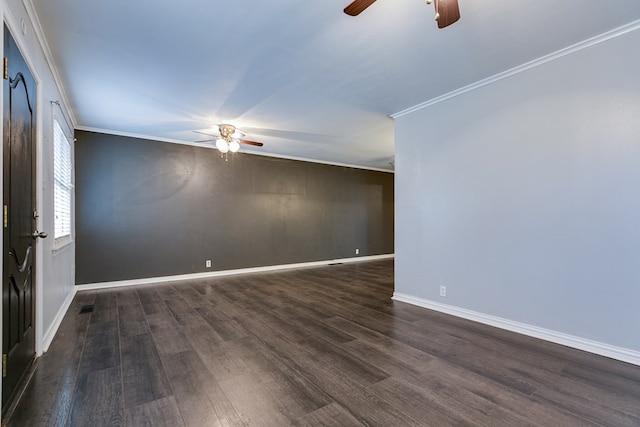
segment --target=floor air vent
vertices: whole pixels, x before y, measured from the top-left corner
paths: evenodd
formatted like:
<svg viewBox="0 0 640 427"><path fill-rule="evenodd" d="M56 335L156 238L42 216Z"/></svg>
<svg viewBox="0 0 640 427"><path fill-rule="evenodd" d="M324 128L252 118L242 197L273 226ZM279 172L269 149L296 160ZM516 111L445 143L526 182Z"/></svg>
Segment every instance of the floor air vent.
<svg viewBox="0 0 640 427"><path fill-rule="evenodd" d="M92 313L94 309L94 305L85 305L83 306L82 306L79 312L79 314Z"/></svg>

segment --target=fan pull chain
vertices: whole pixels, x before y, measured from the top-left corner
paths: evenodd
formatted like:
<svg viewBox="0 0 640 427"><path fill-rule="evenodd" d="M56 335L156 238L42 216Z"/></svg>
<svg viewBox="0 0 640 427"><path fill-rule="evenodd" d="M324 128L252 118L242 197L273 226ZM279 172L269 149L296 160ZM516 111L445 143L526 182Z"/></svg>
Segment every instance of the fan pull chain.
<svg viewBox="0 0 640 427"><path fill-rule="evenodd" d="M439 0L435 0L435 11L436 11L434 19L436 21L438 21L440 17L438 3L439 5ZM426 4L430 5L434 0L426 0Z"/></svg>

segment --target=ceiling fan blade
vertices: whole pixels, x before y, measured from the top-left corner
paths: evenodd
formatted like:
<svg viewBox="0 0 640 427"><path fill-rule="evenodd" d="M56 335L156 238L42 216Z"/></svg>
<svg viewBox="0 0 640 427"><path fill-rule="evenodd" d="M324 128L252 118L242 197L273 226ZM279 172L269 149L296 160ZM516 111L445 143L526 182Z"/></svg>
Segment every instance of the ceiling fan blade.
<svg viewBox="0 0 640 427"><path fill-rule="evenodd" d="M344 9L344 13L351 16L357 16L377 0L355 0Z"/></svg>
<svg viewBox="0 0 640 427"><path fill-rule="evenodd" d="M264 144L260 142L258 142L247 140L240 139L239 142L240 143L248 145L259 146L257 147L262 147Z"/></svg>
<svg viewBox="0 0 640 427"><path fill-rule="evenodd" d="M201 131L195 130L192 131L195 133L206 135L213 138L214 139L209 139L197 141L193 141L196 142L211 142L216 141L216 140L221 138L221 135L218 135ZM238 142L242 144L250 145L260 147L262 147L264 144L260 142L253 141L241 139L238 139ZM244 135L244 133L240 132L241 135ZM234 131L236 130L234 127Z"/></svg>
<svg viewBox="0 0 640 427"><path fill-rule="evenodd" d="M436 10L439 15L438 21L438 28L444 28L454 23L460 19L460 13L458 4L458 0L435 0Z"/></svg>
<svg viewBox="0 0 640 427"><path fill-rule="evenodd" d="M206 132L195 130L192 131L195 133L196 133L209 136L216 138L218 138L220 135L208 133Z"/></svg>

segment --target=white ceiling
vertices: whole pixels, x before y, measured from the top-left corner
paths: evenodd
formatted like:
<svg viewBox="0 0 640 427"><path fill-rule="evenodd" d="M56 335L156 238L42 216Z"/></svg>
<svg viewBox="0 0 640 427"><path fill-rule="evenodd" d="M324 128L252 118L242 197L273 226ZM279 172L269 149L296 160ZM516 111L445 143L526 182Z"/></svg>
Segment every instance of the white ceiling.
<svg viewBox="0 0 640 427"><path fill-rule="evenodd" d="M394 153L393 121L390 115L597 35L640 19L640 0L459 0L462 20L440 31L433 20L433 7L420 0L379 0L357 18L342 13L349 0L294 1L290 0L121 0L99 1L75 0L31 0L46 38L78 128L186 142L203 139L192 130L204 130L217 123L231 123L248 131L247 138L264 142L266 146L254 149L263 153L388 169Z"/></svg>

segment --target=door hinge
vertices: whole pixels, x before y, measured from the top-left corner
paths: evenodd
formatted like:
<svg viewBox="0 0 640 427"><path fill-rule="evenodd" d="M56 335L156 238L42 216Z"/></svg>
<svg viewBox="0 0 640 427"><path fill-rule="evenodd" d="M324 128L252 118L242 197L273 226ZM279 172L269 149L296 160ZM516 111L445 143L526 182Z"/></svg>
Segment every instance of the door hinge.
<svg viewBox="0 0 640 427"><path fill-rule="evenodd" d="M4 379L7 375L7 354L3 354L2 357L2 376Z"/></svg>
<svg viewBox="0 0 640 427"><path fill-rule="evenodd" d="M3 62L3 77L5 80L9 78L9 74L8 65L9 58L8 57L4 57Z"/></svg>
<svg viewBox="0 0 640 427"><path fill-rule="evenodd" d="M8 206L6 205L4 205L3 209L4 221L3 219L4 228L7 228L8 226Z"/></svg>

